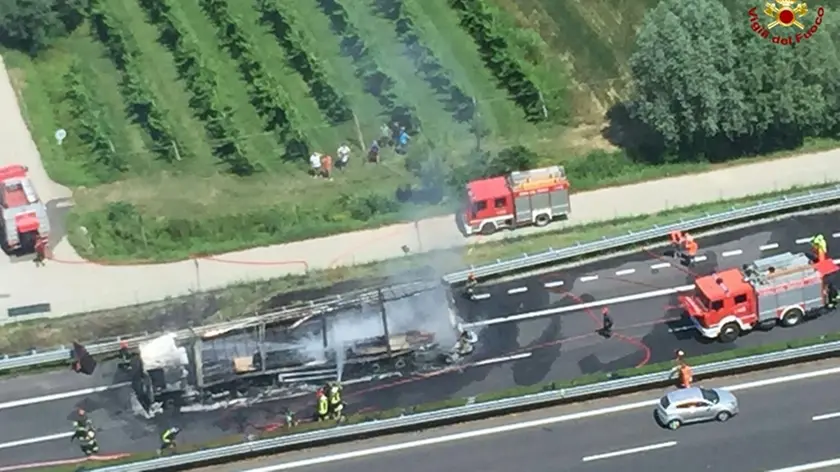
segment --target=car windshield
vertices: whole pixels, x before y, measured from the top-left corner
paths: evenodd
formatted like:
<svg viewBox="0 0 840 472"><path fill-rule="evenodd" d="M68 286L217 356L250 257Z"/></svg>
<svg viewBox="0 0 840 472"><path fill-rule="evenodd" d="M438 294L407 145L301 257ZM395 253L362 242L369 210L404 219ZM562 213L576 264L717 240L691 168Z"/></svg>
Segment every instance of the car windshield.
<svg viewBox="0 0 840 472"><path fill-rule="evenodd" d="M714 404L718 403L720 399L719 395L713 390L701 389L701 392L704 399Z"/></svg>
<svg viewBox="0 0 840 472"><path fill-rule="evenodd" d="M704 309L708 309L710 305L708 297L705 295L701 289L697 288L695 292L695 299Z"/></svg>

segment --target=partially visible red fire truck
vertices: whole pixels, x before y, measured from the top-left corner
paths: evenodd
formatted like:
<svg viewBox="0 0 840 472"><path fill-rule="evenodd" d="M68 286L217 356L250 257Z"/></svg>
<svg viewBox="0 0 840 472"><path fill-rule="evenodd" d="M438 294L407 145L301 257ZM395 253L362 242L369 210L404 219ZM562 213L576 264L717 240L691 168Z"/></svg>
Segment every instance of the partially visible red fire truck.
<svg viewBox="0 0 840 472"><path fill-rule="evenodd" d="M826 279L840 269L836 263L829 258L814 263L804 254L785 253L757 260L741 269L733 268L715 274L696 278L694 294L679 297L680 304L688 313L702 336L726 342L733 342L743 332L757 328L770 329L777 324L788 327L796 325L806 318L817 316L826 311L833 287Z"/></svg>
<svg viewBox="0 0 840 472"><path fill-rule="evenodd" d="M514 228L527 225L545 226L554 219L567 216L571 212L570 201L570 185L562 166L551 166L544 168L513 172L508 175L477 180L469 182L466 187L467 193L465 208L459 219L466 235L478 233L488 235L505 228Z"/></svg>

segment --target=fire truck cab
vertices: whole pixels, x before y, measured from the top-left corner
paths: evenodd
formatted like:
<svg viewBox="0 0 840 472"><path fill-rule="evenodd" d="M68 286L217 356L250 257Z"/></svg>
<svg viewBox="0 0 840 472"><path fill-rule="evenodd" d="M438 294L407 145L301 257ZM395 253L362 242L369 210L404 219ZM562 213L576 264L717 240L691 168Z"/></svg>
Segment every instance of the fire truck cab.
<svg viewBox="0 0 840 472"><path fill-rule="evenodd" d="M570 212L569 184L562 166L551 166L544 168L513 172L508 175L477 180L468 183L466 187L467 195L464 211L458 216L465 235L478 233L489 235L500 229L517 227L527 225L545 226L556 218L567 216Z"/></svg>
<svg viewBox="0 0 840 472"><path fill-rule="evenodd" d="M840 268L830 259L814 263L804 254L785 253L755 261L739 269L729 269L719 273L697 278L695 282L695 292L691 295L679 296L679 302L691 318L695 326L702 336L724 342L732 342L743 332L759 327L769 330L777 324L788 327L796 325L806 318L820 315L825 310L829 288L826 276L837 272Z"/></svg>

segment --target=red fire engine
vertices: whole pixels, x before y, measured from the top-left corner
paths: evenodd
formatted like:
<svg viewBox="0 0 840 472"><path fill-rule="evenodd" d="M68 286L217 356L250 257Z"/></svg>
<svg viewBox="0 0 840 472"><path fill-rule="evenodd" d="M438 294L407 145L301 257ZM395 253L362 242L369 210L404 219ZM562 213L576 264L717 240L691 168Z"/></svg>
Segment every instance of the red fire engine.
<svg viewBox="0 0 840 472"><path fill-rule="evenodd" d="M28 170L25 166L15 165L0 167L0 212L2 216L1 220L4 240L2 242L7 249L15 250L31 251L35 248L38 238L49 238L49 221L45 205L40 199L27 175Z"/></svg>
<svg viewBox="0 0 840 472"><path fill-rule="evenodd" d="M508 175L472 181L467 184L467 200L461 223L465 233L469 235L479 232L484 235L489 235L502 228L514 228L527 225L545 226L556 218L566 216L571 212L569 194L569 184L563 168L558 165L544 168L513 172Z"/></svg>
<svg viewBox="0 0 840 472"><path fill-rule="evenodd" d="M716 338L723 342L732 342L743 332L755 328L770 329L776 325L793 326L808 317L817 316L825 311L830 292L835 291L825 278L840 269L830 258L813 263L805 254L786 253L754 261L740 269L729 269L719 273L697 278L693 295L679 296L680 305L687 311L699 332L706 338Z"/></svg>

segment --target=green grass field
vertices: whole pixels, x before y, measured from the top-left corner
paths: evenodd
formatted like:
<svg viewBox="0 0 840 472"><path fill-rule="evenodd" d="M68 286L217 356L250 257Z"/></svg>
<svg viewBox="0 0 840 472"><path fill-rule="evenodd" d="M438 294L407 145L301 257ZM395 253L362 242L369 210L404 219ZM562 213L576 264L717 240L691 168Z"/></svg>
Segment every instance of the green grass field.
<svg viewBox="0 0 840 472"><path fill-rule="evenodd" d="M406 169L405 160L435 155L456 168L475 158L476 129L482 129L481 149L492 151L520 144L538 152L541 164L565 163L578 190L700 170L702 165L643 168L612 149L600 135L604 111L627 93L626 61L632 49L634 29L653 1L603 0L559 2L544 0L312 0L289 2L277 0L94 0L88 22L35 59L12 50L3 53L46 168L53 180L74 188L76 205L70 223L71 238L88 257L111 258L148 257L122 245L106 223L110 203L129 202L142 220L172 223L160 231L173 233L172 226L213 228L241 215L243 224L273 219L296 223L223 241L206 239L196 231L150 249L182 247L165 258L300 239L384 224L419 215L451 210L446 201L434 207L393 202L397 188L418 184L418 176ZM508 85L488 63L458 4L480 5L490 32L504 38L510 63L537 89L550 117L536 119ZM384 149L382 165L362 165L364 150L396 110L405 110L420 126L405 157ZM306 157L292 152L300 135L311 150L333 154L342 141L354 148L350 167L331 181L309 178ZM233 157L244 160L255 171L242 178L228 172ZM91 253L74 233L84 225L99 243ZM68 130L68 137L60 147L52 137L58 127Z"/></svg>

